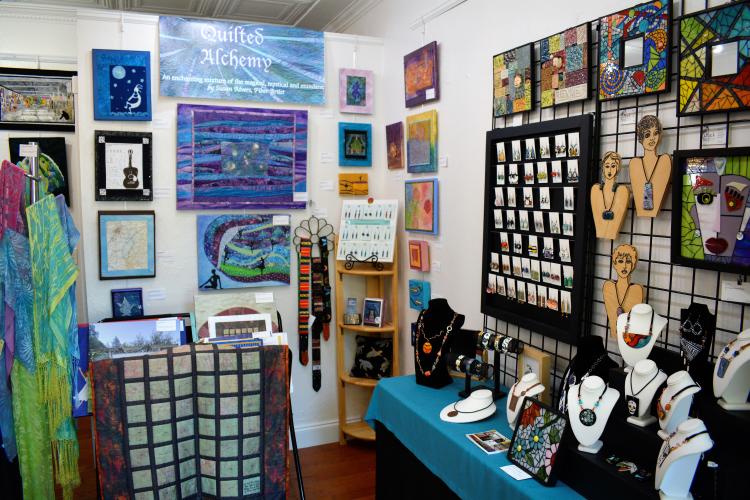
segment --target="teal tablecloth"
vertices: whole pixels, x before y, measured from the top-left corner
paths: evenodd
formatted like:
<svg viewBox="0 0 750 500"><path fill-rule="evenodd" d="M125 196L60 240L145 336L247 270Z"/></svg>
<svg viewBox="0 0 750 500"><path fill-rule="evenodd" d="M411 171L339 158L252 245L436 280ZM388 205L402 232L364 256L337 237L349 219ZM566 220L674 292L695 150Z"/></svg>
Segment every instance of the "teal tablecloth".
<svg viewBox="0 0 750 500"><path fill-rule="evenodd" d="M494 429L512 439L512 432L506 418L505 399L498 401L498 410L491 418L479 422L464 424L449 424L439 419L440 410L448 404L458 400L457 393L463 389L463 382L454 381L451 385L438 390L417 385L414 375L383 379L376 386L365 417L369 425L373 427L376 420L383 424L417 457L437 476L443 480L456 494L465 499L536 499L547 498L564 499L583 498L559 480L555 487L544 487L533 479L516 481L499 468L510 463L505 453L488 455L467 438L466 434Z"/></svg>

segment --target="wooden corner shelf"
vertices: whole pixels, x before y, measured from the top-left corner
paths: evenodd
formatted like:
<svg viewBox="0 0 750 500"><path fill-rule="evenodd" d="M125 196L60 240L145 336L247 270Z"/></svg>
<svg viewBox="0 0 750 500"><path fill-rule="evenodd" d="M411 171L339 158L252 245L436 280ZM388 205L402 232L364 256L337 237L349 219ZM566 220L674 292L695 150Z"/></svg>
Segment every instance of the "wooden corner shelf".
<svg viewBox="0 0 750 500"><path fill-rule="evenodd" d="M380 380L360 377L356 377L346 374L342 374L340 377L341 382L362 387L374 388Z"/></svg>
<svg viewBox="0 0 750 500"><path fill-rule="evenodd" d="M371 441L375 441L375 432L366 422L362 421L363 422L345 423L340 427L342 433L346 436L362 440Z"/></svg>
<svg viewBox="0 0 750 500"><path fill-rule="evenodd" d="M387 323L380 327L376 327L360 325L345 325L342 321L338 321L337 324L340 331L346 331L346 330L364 333L391 333L395 331L396 327L391 323Z"/></svg>

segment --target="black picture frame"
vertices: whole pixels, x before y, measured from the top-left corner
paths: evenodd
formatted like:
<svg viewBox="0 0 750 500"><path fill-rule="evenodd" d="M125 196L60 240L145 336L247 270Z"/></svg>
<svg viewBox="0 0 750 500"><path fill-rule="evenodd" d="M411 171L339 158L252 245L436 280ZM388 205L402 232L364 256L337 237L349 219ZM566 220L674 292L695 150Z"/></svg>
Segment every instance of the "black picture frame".
<svg viewBox="0 0 750 500"><path fill-rule="evenodd" d="M130 319L143 316L144 309L143 306L143 292L142 288L128 288L124 289L110 289L111 295L112 317L118 319ZM134 309L138 314L125 314L121 313L118 307L123 299L125 299L129 296L137 300L138 307Z"/></svg>
<svg viewBox="0 0 750 500"><path fill-rule="evenodd" d="M73 78L77 76L77 71L72 71L16 68L0 67L0 101L3 92L12 92L10 86L5 87L3 79L7 76L9 81L21 77L37 82L40 87L38 95L46 95L42 86L60 84L70 87L70 100L69 104L72 115L62 123L58 120L46 120L42 119L17 121L4 119L2 110L0 106L0 130L27 130L42 131L75 132L76 124L76 113L73 92Z"/></svg>
<svg viewBox="0 0 750 500"><path fill-rule="evenodd" d="M95 201L153 201L152 172L152 152L153 134L148 132L95 131ZM123 150L117 153L122 153L121 165L108 165L108 158L112 159L112 150L108 153L108 145ZM122 169L122 188L108 188L109 183L118 176ZM132 165L133 155L141 159L139 165ZM141 154L132 154L139 145ZM128 159L123 158L126 150L128 151ZM134 168L138 171L133 173L127 171ZM133 149L127 149L132 143ZM128 174L136 176L128 178ZM129 181L132 187L128 187Z"/></svg>
<svg viewBox="0 0 750 500"><path fill-rule="evenodd" d="M576 345L580 336L585 333L592 301L585 298L591 294L593 275L587 271L593 264L592 218L590 214L589 190L595 180L596 169L592 168L593 162L593 116L588 114L562 119L488 131L486 135L486 156L481 294L481 313L508 322L555 339ZM565 175L561 184L540 184L536 181L532 186L524 185L521 178L515 188L532 187L539 201L539 187L550 187L550 209L546 212L573 213L575 220L572 237L551 233L546 223L544 233L535 232L531 223L528 230L512 229L495 229L494 216L495 205L496 165L518 163L520 169L526 161L513 162L511 157L506 157L506 162L497 162L495 143L517 140L534 139L545 136L552 138L559 134L566 134L578 131L579 137L578 173L578 182L568 183ZM558 240L567 239L571 248L571 262L562 262L556 250L553 259L543 259L540 250L538 260L572 266L574 270L573 287L553 286L526 279L518 280L571 292L571 314L565 315L558 311L518 302L502 295L487 293L488 277L490 273L491 253L503 254L500 247L500 232L508 232L510 241L513 234L521 234L523 239L524 257L528 257L528 236L537 236L540 248L544 236L556 239L555 246L559 250ZM573 187L575 194L575 211L564 211L564 187ZM567 173L567 159L553 157L549 159L535 159L534 163L559 159L563 160ZM497 274L516 279L512 274L494 270ZM525 210L522 204L512 210ZM536 201L533 210L540 210Z"/></svg>
<svg viewBox="0 0 750 500"><path fill-rule="evenodd" d="M699 238L704 252L706 243L693 231L700 230L695 225L695 219L691 217L693 226L683 226L683 210L685 201L685 194L683 190L683 176L686 170L688 159L693 158L730 157L746 157L743 164L746 169L750 158L750 147L730 148L679 150L674 151L673 156L672 183L673 188L672 203L671 262L684 266L743 275L750 274L750 264L738 264L729 262L709 261L689 257L683 254L682 250L683 238L690 238L696 245ZM739 219L740 229L745 211L750 209L750 189L746 188L739 195L744 194L743 203L736 211L737 215L730 215L728 209L723 205L727 202L725 188L720 179L719 189L713 187L714 201L720 202L720 215ZM736 240L737 231L730 230L732 236L723 240L735 250L738 244L742 245L750 234L750 223L742 231L746 236L741 240ZM731 173L722 173L721 176L735 175ZM746 175L741 177L750 181ZM694 234L689 236L692 230Z"/></svg>

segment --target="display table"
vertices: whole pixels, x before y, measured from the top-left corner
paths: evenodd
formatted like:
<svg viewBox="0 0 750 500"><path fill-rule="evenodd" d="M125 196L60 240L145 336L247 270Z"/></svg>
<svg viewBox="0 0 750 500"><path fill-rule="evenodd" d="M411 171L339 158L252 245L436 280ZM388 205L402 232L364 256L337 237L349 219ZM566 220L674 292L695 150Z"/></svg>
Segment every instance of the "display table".
<svg viewBox="0 0 750 500"><path fill-rule="evenodd" d="M377 420L384 426L436 476L442 480L454 493L463 498L494 498L533 499L552 497L556 499L583 498L560 481L553 487L544 487L533 479L516 481L499 468L510 463L505 453L488 455L467 438L466 434L494 429L511 438L513 433L506 420L505 399L497 401L498 411L490 418L479 422L464 424L451 424L441 421L439 417L440 410L448 404L459 399L457 394L463 387L463 381L454 381L451 385L437 390L417 385L413 375L382 379L376 386L365 417L366 422L374 428ZM401 480L410 480L409 471L404 470Z"/></svg>

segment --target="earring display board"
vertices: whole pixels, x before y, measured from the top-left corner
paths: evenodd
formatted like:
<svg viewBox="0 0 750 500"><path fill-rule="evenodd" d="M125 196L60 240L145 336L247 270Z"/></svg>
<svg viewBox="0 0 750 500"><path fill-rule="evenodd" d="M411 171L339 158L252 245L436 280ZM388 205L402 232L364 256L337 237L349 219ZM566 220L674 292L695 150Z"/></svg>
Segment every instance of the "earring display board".
<svg viewBox="0 0 750 500"><path fill-rule="evenodd" d="M552 121L494 130L487 133L485 187L485 209L483 237L482 313L572 344L576 344L585 311L584 290L588 286L582 272L574 277L573 269L585 269L591 232L590 217L574 217L589 212L588 191L592 181L590 173L592 121L591 114ZM511 155L497 153L503 149L511 151Z"/></svg>

